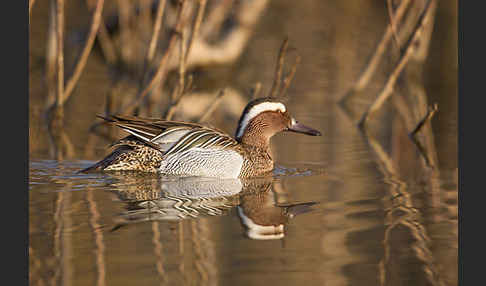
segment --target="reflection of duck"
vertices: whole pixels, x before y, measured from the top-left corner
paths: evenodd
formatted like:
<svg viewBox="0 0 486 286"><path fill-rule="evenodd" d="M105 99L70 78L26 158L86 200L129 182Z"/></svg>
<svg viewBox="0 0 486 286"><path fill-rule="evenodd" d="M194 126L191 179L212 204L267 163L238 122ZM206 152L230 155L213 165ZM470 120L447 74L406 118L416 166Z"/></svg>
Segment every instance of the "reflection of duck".
<svg viewBox="0 0 486 286"><path fill-rule="evenodd" d="M277 203L276 198L281 195L282 189L279 181L272 177L265 177L253 179L223 179L194 177L172 178L157 176L131 176L121 173L113 184L120 199L125 202L127 211L121 214L118 219L119 226L129 223L158 220L173 221L199 218L205 216L220 216L228 213L229 208L237 207L237 213L248 237L254 239L278 239L283 238L285 225L296 215L310 211L314 202L292 204L288 203Z"/></svg>
<svg viewBox="0 0 486 286"><path fill-rule="evenodd" d="M289 113L284 104L271 98L260 98L252 101L245 107L239 121L235 138L219 130L194 123L169 121L128 116L115 115L104 119L115 124L131 134L115 143L116 148L109 156L82 171L99 170L134 170L150 172L158 172L163 174L227 178L245 178L258 176L270 172L274 167L274 163L270 155L270 137L282 131L291 131L316 136L322 133L297 122Z"/></svg>
<svg viewBox="0 0 486 286"><path fill-rule="evenodd" d="M225 214L230 209L239 204L239 200L238 193L242 191L242 182L238 179L227 179L192 177L184 177L180 178L170 177L163 177L155 174L148 176L144 176L138 173L128 175L123 172L109 174L116 179L112 184L115 188L116 193L121 200L126 203L126 207L127 211L122 213L118 218L120 224L131 223L150 220L154 220L173 221L185 219L196 218L204 216L217 216Z"/></svg>
<svg viewBox="0 0 486 286"><path fill-rule="evenodd" d="M280 239L284 237L285 233L285 225L296 215L311 211L311 207L316 202L309 202L293 204L287 203L277 203L277 195L276 188L281 187L278 181L273 181L272 184L268 184L264 187L256 191L250 190L240 194L240 203L237 208L241 223L245 226L247 236L252 239L261 240Z"/></svg>

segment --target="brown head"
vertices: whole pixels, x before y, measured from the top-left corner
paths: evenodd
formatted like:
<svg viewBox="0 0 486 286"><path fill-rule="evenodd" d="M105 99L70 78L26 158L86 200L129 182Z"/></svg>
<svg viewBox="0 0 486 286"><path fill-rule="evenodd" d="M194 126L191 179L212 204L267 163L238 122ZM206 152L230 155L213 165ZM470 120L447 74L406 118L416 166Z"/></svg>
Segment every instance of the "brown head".
<svg viewBox="0 0 486 286"><path fill-rule="evenodd" d="M271 98L260 98L250 102L245 108L240 118L236 132L235 138L240 142L251 145L263 147L267 147L272 136L283 131L290 131L313 136L321 136L320 132L312 128L306 126L300 123L292 117L283 103Z"/></svg>

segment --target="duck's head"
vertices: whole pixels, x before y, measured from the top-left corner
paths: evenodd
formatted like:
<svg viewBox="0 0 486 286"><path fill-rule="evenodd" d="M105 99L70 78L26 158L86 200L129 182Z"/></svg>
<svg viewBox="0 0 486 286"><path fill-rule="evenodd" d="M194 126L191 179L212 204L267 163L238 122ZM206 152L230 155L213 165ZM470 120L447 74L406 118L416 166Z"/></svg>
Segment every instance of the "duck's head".
<svg viewBox="0 0 486 286"><path fill-rule="evenodd" d="M269 144L269 139L274 135L283 131L289 131L314 136L321 136L320 132L312 128L299 123L296 119L292 117L283 103L273 98L258 98L248 103L243 112L240 118L236 132L235 138L240 142L252 145L261 145L265 146Z"/></svg>

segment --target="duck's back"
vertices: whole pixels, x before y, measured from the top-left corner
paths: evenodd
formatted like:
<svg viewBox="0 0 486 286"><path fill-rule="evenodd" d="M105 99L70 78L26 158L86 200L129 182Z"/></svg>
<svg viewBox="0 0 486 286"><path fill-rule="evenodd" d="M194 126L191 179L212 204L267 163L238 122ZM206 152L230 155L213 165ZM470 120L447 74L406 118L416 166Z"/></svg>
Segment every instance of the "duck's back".
<svg viewBox="0 0 486 286"><path fill-rule="evenodd" d="M236 140L219 130L192 123L143 119L127 116L117 116L107 119L114 121L119 127L132 134L120 140L114 144L115 150L109 155L93 166L87 169L116 170L133 170L151 172L159 172L164 174L188 176L203 176L227 178L235 178L239 176L243 163L243 156Z"/></svg>

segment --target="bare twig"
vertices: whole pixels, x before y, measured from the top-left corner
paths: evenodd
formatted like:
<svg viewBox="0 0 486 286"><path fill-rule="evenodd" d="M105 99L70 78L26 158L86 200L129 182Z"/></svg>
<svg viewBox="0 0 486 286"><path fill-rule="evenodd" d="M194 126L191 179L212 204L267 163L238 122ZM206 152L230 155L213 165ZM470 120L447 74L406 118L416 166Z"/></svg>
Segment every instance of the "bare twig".
<svg viewBox="0 0 486 286"><path fill-rule="evenodd" d="M71 94L74 87L78 81L85 66L93 45L98 29L100 25L104 0L98 0L96 6L94 13L89 35L86 41L85 46L77 63L74 69L74 71L71 77L67 82L63 97L63 103L68 99Z"/></svg>
<svg viewBox="0 0 486 286"><path fill-rule="evenodd" d="M176 101L172 102L169 106L167 110L167 111L163 117L166 120L172 120L173 116L174 116L175 112L179 106L179 104L181 100L185 93L183 91L180 96L179 95ZM176 87L177 92L175 93L181 93L177 90L179 90L179 87Z"/></svg>
<svg viewBox="0 0 486 286"><path fill-rule="evenodd" d="M423 145L417 137L416 134L424 127L425 123L429 122L435 113L438 109L437 103L433 105L435 106L429 108L426 114L415 127L413 131L408 134L409 138L418 150L420 155L424 160L426 167L433 168L437 165L437 161L432 150L436 150L434 144L428 144L429 150ZM407 129L411 129L413 117L410 110L407 107L403 99L400 95L398 95L393 97L394 104L398 111L401 117L404 122Z"/></svg>
<svg viewBox="0 0 486 286"><path fill-rule="evenodd" d="M388 25L386 30L372 57L366 66L365 70L360 75L356 83L348 93L340 99L340 102L344 102L348 98L355 92L363 90L367 85L369 81L375 72L385 52L386 47L393 34L393 29L390 22L390 25ZM398 26L407 9L411 1L412 0L402 0L399 5L397 9L396 13L394 17L394 23Z"/></svg>
<svg viewBox="0 0 486 286"><path fill-rule="evenodd" d="M107 60L107 62L111 64L115 64L116 63L118 59L118 55L112 40L111 39L104 22L103 19L100 19L100 24L98 34L98 38L104 55Z"/></svg>
<svg viewBox="0 0 486 286"><path fill-rule="evenodd" d="M158 4L155 22L153 26L152 35L147 52L144 63L144 71L143 75L140 80L139 85L139 91L141 91L149 76L150 66L154 57L159 37L163 19L164 11L166 4L166 0L161 0ZM138 112L138 106L134 109L136 114Z"/></svg>
<svg viewBox="0 0 486 286"><path fill-rule="evenodd" d="M166 5L166 0L160 0L158 4L156 16L156 20L155 20L153 28L153 32L149 46L149 47L146 59L147 64L151 62L154 56L160 32L160 28L161 28L164 11L164 9Z"/></svg>
<svg viewBox="0 0 486 286"><path fill-rule="evenodd" d="M64 86L64 56L63 51L64 29L64 0L57 0L56 11L56 28L57 50L57 94L55 103L57 108L61 110L63 102Z"/></svg>
<svg viewBox="0 0 486 286"><path fill-rule="evenodd" d="M208 10L208 14L206 18L204 26L202 27L201 34L202 37L207 38L209 34L215 31L219 31L221 26L222 25L229 10L231 9L234 2L233 0L221 0L216 7L212 7Z"/></svg>
<svg viewBox="0 0 486 286"><path fill-rule="evenodd" d="M66 151L68 156L71 156L73 152L72 144L67 136L64 132L63 125L64 112L62 102L63 102L64 80L64 59L63 48L64 26L64 0L57 0L54 7L55 13L55 23L56 57L57 79L55 102L49 106L46 113L48 121L47 123L49 139L53 148L54 155L57 160L62 160ZM51 34L52 38L55 35ZM52 1L51 4L55 4Z"/></svg>
<svg viewBox="0 0 486 286"><path fill-rule="evenodd" d="M185 67L186 43L186 36L187 32L183 31L182 30L180 42L179 63L178 74L179 72L179 79L178 86L174 88L173 92L171 95L169 107L165 116L166 120L171 120L175 112L175 111L179 104L180 100L185 93L186 89L185 88Z"/></svg>
<svg viewBox="0 0 486 286"><path fill-rule="evenodd" d="M201 24L204 14L207 2L207 0L199 0L199 5L197 14L192 31L192 34L189 40L189 42L183 59L187 59L188 56L191 50L193 43L196 38L197 40L199 36L199 32Z"/></svg>
<svg viewBox="0 0 486 286"><path fill-rule="evenodd" d="M183 31L182 31L180 37L181 35L180 44L179 65L178 74L179 72L179 92L175 94L175 97L172 97L171 101L175 102L184 92L185 82L185 74L186 70L185 66L186 58L186 51L187 49L186 44L186 40L187 32Z"/></svg>
<svg viewBox="0 0 486 286"><path fill-rule="evenodd" d="M261 90L262 86L261 82L257 82L253 88L252 88L250 92L251 94L252 99L254 99L258 98L259 95Z"/></svg>
<svg viewBox="0 0 486 286"><path fill-rule="evenodd" d="M47 37L46 52L45 56L46 60L46 75L47 97L45 107L46 105L48 112L52 106L55 105L57 84L56 82L57 50L57 39L56 20L57 16L56 7L56 0L49 0L49 7Z"/></svg>
<svg viewBox="0 0 486 286"><path fill-rule="evenodd" d="M185 84L185 77L187 57L189 56L190 50L195 39L198 38L200 26L203 18L207 0L200 0L197 15L192 29L192 33L186 45L186 41L187 32L182 30L181 34L179 58L179 82L178 87L176 87L171 97L171 103L169 107L165 116L166 120L171 120L182 98L186 92L188 88Z"/></svg>
<svg viewBox="0 0 486 286"><path fill-rule="evenodd" d="M225 94L225 89L222 89L215 98L210 105L206 110L204 114L199 118L198 122L201 123L207 121L210 116L214 111L221 101L226 93Z"/></svg>
<svg viewBox="0 0 486 286"><path fill-rule="evenodd" d="M49 124L51 130L62 127L63 111L63 105L69 97L83 70L92 47L98 27L104 0L98 0L95 13L94 13L93 22L89 36L79 60L75 68L72 76L65 87L64 84L64 55L63 51L64 31L64 0L57 0L56 5L56 34L57 46L56 50L57 54L57 90L55 102L50 104L47 109L48 115L51 116ZM52 112L56 109L54 113Z"/></svg>
<svg viewBox="0 0 486 286"><path fill-rule="evenodd" d="M432 168L436 165L436 161L433 155L427 155L432 153L430 149L427 153L426 149L416 136L415 136L418 131L421 130L425 123L429 121L437 110L437 105L435 104L431 109L430 107L424 118L415 127L413 131L409 133L409 137L414 145L416 146L425 163L427 167ZM411 110L407 106L403 98L400 94L396 94L393 98L393 103L405 125L405 126L409 131L414 125L412 122L414 117L411 113ZM434 148L433 147L428 148Z"/></svg>
<svg viewBox="0 0 486 286"><path fill-rule="evenodd" d="M193 81L193 77L189 74L185 87L179 86L179 85L175 88L173 93L175 93L170 97L176 99L172 102L171 102L165 113L161 116L167 120L171 120L172 118L179 106L183 97L191 91L193 87L192 85ZM182 87L182 92L180 91L181 89Z"/></svg>
<svg viewBox="0 0 486 286"><path fill-rule="evenodd" d="M289 74L285 77L283 81L283 85L280 92L279 91L279 96L283 96L290 85L291 82L296 72L297 66L299 63L300 65L301 57L299 56L297 56L296 60Z"/></svg>
<svg viewBox="0 0 486 286"><path fill-rule="evenodd" d="M186 67L190 67L203 65L224 64L233 61L239 57L254 29L254 27L266 6L268 5L269 0L249 1L239 1L238 8L233 11L228 13L233 13L233 20L238 24L234 27L232 27L230 32L214 43L209 43L208 38L208 31L215 31L221 23L215 23L223 19L215 21L212 17L220 13L231 10L233 1L228 1L224 0L220 7L210 10L202 28L201 36L194 40L190 53L187 58ZM169 68L174 68L177 64L173 61L168 62Z"/></svg>
<svg viewBox="0 0 486 286"><path fill-rule="evenodd" d="M398 47L400 47L400 44L398 40L397 28L397 24L395 21L394 17L392 0L386 0L386 4L390 21L390 27L392 31L393 37Z"/></svg>
<svg viewBox="0 0 486 286"><path fill-rule="evenodd" d="M35 0L29 0L29 22L30 24L30 20L31 12L32 8L35 2Z"/></svg>
<svg viewBox="0 0 486 286"><path fill-rule="evenodd" d="M281 83L281 79L283 71L283 65L285 60L285 56L288 46L288 38L286 38L283 42L280 48L277 64L275 72L273 84L270 91L269 95L270 97L274 97L277 95L278 89Z"/></svg>
<svg viewBox="0 0 486 286"><path fill-rule="evenodd" d="M74 147L69 137L65 131L63 129L61 132L61 142L64 147L63 151L64 150L66 157L71 158L74 156L74 151L75 153Z"/></svg>
<svg viewBox="0 0 486 286"><path fill-rule="evenodd" d="M126 1L121 0L117 1L118 11L118 19L120 30L120 35L121 43L120 47L121 51L121 59L127 62L131 62L131 55L133 46L130 44L131 40L130 21L132 5L132 1Z"/></svg>
<svg viewBox="0 0 486 286"><path fill-rule="evenodd" d="M193 84L194 80L193 82L193 76L194 75L190 74L187 76L186 83L184 89L184 93L188 93L192 92L194 88Z"/></svg>
<svg viewBox="0 0 486 286"><path fill-rule="evenodd" d="M115 141L117 139L111 134L114 132L109 132L103 133L96 129L99 126L103 125L107 122L103 120L92 125L89 130L89 134L85 144L84 145L84 157L90 157L93 155L94 147L99 137L103 138L111 142ZM113 93L109 92L106 97L106 102L102 109L103 109L105 115L111 114L115 104L114 102Z"/></svg>
<svg viewBox="0 0 486 286"><path fill-rule="evenodd" d="M422 143L418 140L416 136L410 136L411 141L412 141L417 148L420 154L424 159L426 166L430 168L434 168L434 166L431 159L429 158L428 153Z"/></svg>
<svg viewBox="0 0 486 286"><path fill-rule="evenodd" d="M139 93L139 96L127 106L126 106L121 109L121 113L130 113L134 110L142 103L144 99L150 92L157 83L163 82L164 78L167 73L167 69L166 65L172 53L175 46L176 41L179 36L182 29L183 19L182 15L187 3L185 0L183 0L179 7L178 12L177 19L174 32L169 41L168 46L164 54L159 63L158 68L154 76L150 81L146 87Z"/></svg>
<svg viewBox="0 0 486 286"><path fill-rule="evenodd" d="M428 109L427 113L417 125L414 129L409 135L411 137L415 137L417 133L418 133L427 122L429 122L438 110L438 105L436 102L433 106Z"/></svg>
<svg viewBox="0 0 486 286"><path fill-rule="evenodd" d="M97 37L104 56L109 64L113 64L116 62L118 57L114 46L110 36L106 28L106 26L103 20L103 17L100 17ZM93 9L97 5L93 5L92 1L88 0L86 1L87 5L91 8L89 9Z"/></svg>
<svg viewBox="0 0 486 286"><path fill-rule="evenodd" d="M400 58L398 64L390 75L385 85L373 103L363 115L358 124L358 126L363 129L370 114L371 114L378 110L387 99L392 94L393 88L399 76L411 57L413 53L416 48L424 27L429 18L428 16L433 9L431 9L431 3L435 4L435 0L431 0L427 2L427 3L410 37L405 46L405 51Z"/></svg>

